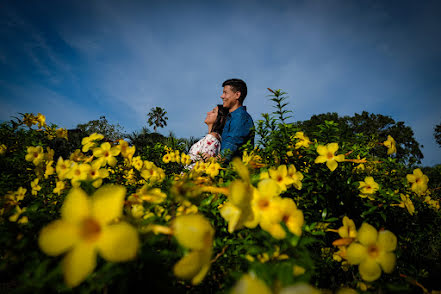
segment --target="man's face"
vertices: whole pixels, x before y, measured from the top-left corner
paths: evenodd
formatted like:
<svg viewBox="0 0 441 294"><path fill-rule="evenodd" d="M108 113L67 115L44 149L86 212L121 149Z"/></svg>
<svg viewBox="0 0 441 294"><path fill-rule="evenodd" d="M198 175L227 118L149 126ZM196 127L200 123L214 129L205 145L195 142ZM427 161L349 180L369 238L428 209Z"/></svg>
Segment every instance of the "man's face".
<svg viewBox="0 0 441 294"><path fill-rule="evenodd" d="M234 92L230 85L228 85L223 88L223 92L221 96L220 96L223 102L223 106L229 109L236 108L239 106L240 106L239 99L241 93L238 91Z"/></svg>

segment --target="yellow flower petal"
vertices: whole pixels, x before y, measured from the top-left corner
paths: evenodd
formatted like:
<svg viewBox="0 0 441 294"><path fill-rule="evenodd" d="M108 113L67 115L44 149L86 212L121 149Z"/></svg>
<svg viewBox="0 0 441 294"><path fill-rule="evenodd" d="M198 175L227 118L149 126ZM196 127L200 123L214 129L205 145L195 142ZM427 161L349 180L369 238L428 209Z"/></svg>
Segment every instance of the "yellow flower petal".
<svg viewBox="0 0 441 294"><path fill-rule="evenodd" d="M104 227L101 235L97 245L100 254L104 259L115 262L131 260L136 256L137 251L139 247L139 239L137 231L132 226L124 222L122 222L117 224Z"/></svg>
<svg viewBox="0 0 441 294"><path fill-rule="evenodd" d="M240 226L238 226L241 215L241 210L229 202L226 202L220 210L220 213L223 218L228 222L228 231L229 233L233 233L236 228L240 228Z"/></svg>
<svg viewBox="0 0 441 294"><path fill-rule="evenodd" d="M335 154L335 153L339 148L338 144L336 143L329 143L328 145L327 143L327 148L330 153Z"/></svg>
<svg viewBox="0 0 441 294"><path fill-rule="evenodd" d="M67 254L63 260L63 269L64 277L66 284L70 287L74 287L80 284L88 275L92 273L95 268L96 264L96 256L95 247L87 243L83 242L78 244Z"/></svg>
<svg viewBox="0 0 441 294"><path fill-rule="evenodd" d="M209 263L210 256L207 256L206 252L196 250L191 252L186 255L174 265L173 272L178 278L185 279L189 280L195 278L201 270L203 266Z"/></svg>
<svg viewBox="0 0 441 294"><path fill-rule="evenodd" d="M396 249L397 245L397 239L395 235L391 232L387 230L383 231L380 231L378 235L378 243L382 249L388 252L388 251L392 251Z"/></svg>
<svg viewBox="0 0 441 294"><path fill-rule="evenodd" d="M350 264L359 264L367 258L368 254L366 247L358 243L351 243L347 249L346 256L347 259Z"/></svg>
<svg viewBox="0 0 441 294"><path fill-rule="evenodd" d="M240 280L238 281L234 287L231 292L231 294L246 294L250 293L257 294L271 294L272 292L268 286L262 281L251 275L247 274L243 276L242 276Z"/></svg>
<svg viewBox="0 0 441 294"><path fill-rule="evenodd" d="M234 158L232 164L233 162L233 166L236 171L243 180L249 180L249 173L248 169L242 162L239 158Z"/></svg>
<svg viewBox="0 0 441 294"><path fill-rule="evenodd" d="M207 274L211 264L209 263L209 259L208 262L203 265L199 272L192 280L192 284L195 285L199 284L203 279L206 275Z"/></svg>
<svg viewBox="0 0 441 294"><path fill-rule="evenodd" d="M359 230L357 235L359 240L363 245L367 246L371 244L375 244L377 239L377 231L374 227L367 223L363 223Z"/></svg>
<svg viewBox="0 0 441 294"><path fill-rule="evenodd" d="M116 147L112 147L110 150L110 154L113 156L116 156L120 154L120 149Z"/></svg>
<svg viewBox="0 0 441 294"><path fill-rule="evenodd" d="M40 247L43 252L48 255L52 256L56 256L66 251L74 245L79 238L77 227L71 223L66 222L62 220L56 220L45 227L41 230L38 241Z"/></svg>
<svg viewBox="0 0 441 294"><path fill-rule="evenodd" d="M333 171L337 168L338 164L337 161L333 160L330 160L326 162L327 167L332 171Z"/></svg>
<svg viewBox="0 0 441 294"><path fill-rule="evenodd" d="M381 269L378 263L373 259L368 258L362 262L359 266L359 271L361 276L363 280L370 282L378 279L381 275Z"/></svg>
<svg viewBox="0 0 441 294"><path fill-rule="evenodd" d="M91 214L91 204L90 200L87 195L82 189L78 188L72 188L66 197L64 201L63 205L61 209L61 215L63 220L69 222L74 223L78 223L82 221Z"/></svg>
<svg viewBox="0 0 441 294"><path fill-rule="evenodd" d="M124 203L124 199L126 190L123 186L115 185L105 185L99 189L93 194L92 199L92 214L96 220L102 224L106 224L112 220L121 216Z"/></svg>
<svg viewBox="0 0 441 294"><path fill-rule="evenodd" d="M327 157L325 155L321 155L319 156L315 159L315 163L323 163L327 161Z"/></svg>
<svg viewBox="0 0 441 294"><path fill-rule="evenodd" d="M175 237L181 245L187 248L192 249L200 250L205 249L212 246L214 231L209 221L199 214L193 214L191 215L184 215L177 217L173 223L173 233Z"/></svg>
<svg viewBox="0 0 441 294"><path fill-rule="evenodd" d="M408 181L408 182L413 183L416 181L416 176L412 174L408 174L407 173L406 178Z"/></svg>
<svg viewBox="0 0 441 294"><path fill-rule="evenodd" d="M344 154L341 154L334 157L334 158L337 162L341 162L345 160L345 158Z"/></svg>
<svg viewBox="0 0 441 294"><path fill-rule="evenodd" d="M319 294L322 292L312 286L302 282L301 282L294 285L286 287L280 290L279 294Z"/></svg>
<svg viewBox="0 0 441 294"><path fill-rule="evenodd" d="M317 148L317 153L322 156L326 156L328 152L328 148L326 146L320 145Z"/></svg>
<svg viewBox="0 0 441 294"><path fill-rule="evenodd" d="M249 185L243 181L239 180L236 180L230 184L230 199L232 203L240 208L244 208L249 206L252 196L252 191Z"/></svg>
<svg viewBox="0 0 441 294"><path fill-rule="evenodd" d="M384 272L389 273L391 273L394 269L396 261L396 257L394 253L387 252L387 253L382 254L377 260Z"/></svg>
<svg viewBox="0 0 441 294"><path fill-rule="evenodd" d="M276 196L280 194L281 190L280 186L278 184L275 180L271 179L264 179L258 183L258 190L261 194L266 196L269 198L275 197Z"/></svg>

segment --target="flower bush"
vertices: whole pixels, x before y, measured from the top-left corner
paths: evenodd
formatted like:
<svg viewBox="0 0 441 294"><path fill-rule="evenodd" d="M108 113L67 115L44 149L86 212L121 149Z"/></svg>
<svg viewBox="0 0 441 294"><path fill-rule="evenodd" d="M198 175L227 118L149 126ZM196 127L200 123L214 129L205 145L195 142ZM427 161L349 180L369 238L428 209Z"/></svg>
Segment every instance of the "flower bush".
<svg viewBox="0 0 441 294"><path fill-rule="evenodd" d="M284 92L270 90L277 110L256 121L257 147L248 144L242 158L236 158L228 165L213 158L196 163L191 170L184 168L192 162L182 146L166 146L160 143L146 145L140 150L123 139L112 141L97 133L80 139L81 145L69 145L69 132L54 125L48 126L43 115L26 114L0 126L0 162L2 170L0 181L1 210L0 214L1 284L9 292L47 291L52 292L125 292L143 287L152 292L194 293L207 292L256 293L306 293L408 292L439 290L437 278L441 267L441 214L439 210L440 187L434 186L420 168L400 162L394 153L400 143L390 136L379 138L357 134L352 141L339 141L337 122L326 121L317 132L307 133L288 122ZM379 157L371 151L379 146L386 149L387 157Z"/></svg>

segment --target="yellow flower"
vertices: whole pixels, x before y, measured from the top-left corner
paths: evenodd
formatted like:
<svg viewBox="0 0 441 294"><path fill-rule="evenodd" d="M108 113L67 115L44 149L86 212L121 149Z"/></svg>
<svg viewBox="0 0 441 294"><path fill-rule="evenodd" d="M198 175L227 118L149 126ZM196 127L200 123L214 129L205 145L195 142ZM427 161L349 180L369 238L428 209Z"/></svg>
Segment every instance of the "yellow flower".
<svg viewBox="0 0 441 294"><path fill-rule="evenodd" d="M210 260L212 253L212 248L210 247L205 250L193 250L188 253L174 265L173 270L174 274L179 278L189 280L191 280L192 284L196 285L200 283L208 272L211 264Z"/></svg>
<svg viewBox="0 0 441 294"><path fill-rule="evenodd" d="M303 282L299 282L301 283L297 283L294 285L288 286L284 288L282 288L278 294L292 294L296 293L301 294L318 294L322 293L321 291L317 289L310 285Z"/></svg>
<svg viewBox="0 0 441 294"><path fill-rule="evenodd" d="M35 118L38 123L38 127L41 128L46 125L45 120L46 120L45 116L40 113L38 113L36 118Z"/></svg>
<svg viewBox="0 0 441 294"><path fill-rule="evenodd" d="M387 140L383 142L383 145L387 147L388 149L387 153L388 155L393 154L397 152L396 146L396 142L389 134Z"/></svg>
<svg viewBox="0 0 441 294"><path fill-rule="evenodd" d="M88 164L78 163L74 163L67 174L66 173L66 178L71 179L71 182L72 186L77 187L80 185L80 181L84 181L87 179L91 166Z"/></svg>
<svg viewBox="0 0 441 294"><path fill-rule="evenodd" d="M170 153L168 153L164 155L162 159L165 164L166 162L166 164L170 162L171 161L171 157Z"/></svg>
<svg viewBox="0 0 441 294"><path fill-rule="evenodd" d="M307 270L303 267L296 265L294 265L293 268L293 274L295 277L298 276L303 275L306 271Z"/></svg>
<svg viewBox="0 0 441 294"><path fill-rule="evenodd" d="M101 146L93 149L93 155L101 160L101 166L106 166L104 165L108 164L113 167L116 165L117 161L118 160L114 157L116 156L120 153L120 149L117 147L113 147L107 142L101 144Z"/></svg>
<svg viewBox="0 0 441 294"><path fill-rule="evenodd" d="M61 194L62 190L66 189L65 188L65 183L62 181L58 181L56 182L56 186L53 190L53 193L55 193L59 195Z"/></svg>
<svg viewBox="0 0 441 294"><path fill-rule="evenodd" d="M142 200L152 203L156 203L157 204L161 203L166 199L167 195L158 188L154 188L150 189L148 185L144 185L142 188L137 191L137 193Z"/></svg>
<svg viewBox="0 0 441 294"><path fill-rule="evenodd" d="M88 157L83 153L82 153L80 149L76 149L70 156L69 160L76 162L83 162L87 163L93 160L93 155L89 157Z"/></svg>
<svg viewBox="0 0 441 294"><path fill-rule="evenodd" d="M221 168L220 164L218 163L210 163L205 172L212 178L214 179L219 173L219 171Z"/></svg>
<svg viewBox="0 0 441 294"><path fill-rule="evenodd" d="M427 184L429 180L427 176L422 173L421 169L418 168L413 171L413 174L407 174L406 178L408 182L412 184L411 189L413 191L417 194L420 195L424 194L424 193L427 189Z"/></svg>
<svg viewBox="0 0 441 294"><path fill-rule="evenodd" d="M52 167L53 162L52 160L50 161L48 161L46 165L46 169L44 175L44 176L46 180L49 176L54 174L55 170L53 166Z"/></svg>
<svg viewBox="0 0 441 294"><path fill-rule="evenodd" d="M184 200L181 205L177 208L176 212L176 216L183 215L191 214L195 214L198 213L198 207L187 200Z"/></svg>
<svg viewBox="0 0 441 294"><path fill-rule="evenodd" d="M19 202L24 199L27 189L23 188L24 187L20 187L16 190L18 191L11 192L13 191L9 191L7 195L5 196L6 202L7 203L11 205L18 205L18 201Z"/></svg>
<svg viewBox="0 0 441 294"><path fill-rule="evenodd" d="M127 141L121 139L119 142L118 148L120 149L121 155L125 158L131 159L133 156L136 150L136 147L134 146L130 147Z"/></svg>
<svg viewBox="0 0 441 294"><path fill-rule="evenodd" d="M140 171L142 169L143 165L143 161L140 156L137 156L132 158L132 165L136 170Z"/></svg>
<svg viewBox="0 0 441 294"><path fill-rule="evenodd" d="M253 195L254 188L250 184L240 180L236 180L230 184L229 191L228 199L219 210L221 215L228 223L228 231L231 233L237 229L242 228L246 223L251 221L255 218L251 206L251 202Z"/></svg>
<svg viewBox="0 0 441 294"><path fill-rule="evenodd" d="M271 294L273 293L269 287L261 280L257 278L253 272L249 273L242 276L240 280L238 280L233 288L230 293L233 294ZM290 286L285 287L274 292L280 294L292 294L296 293L303 294L318 294L322 292L309 285L305 283L301 282Z"/></svg>
<svg viewBox="0 0 441 294"><path fill-rule="evenodd" d="M15 193L16 200L19 201L23 200L26 193L27 189L23 188L24 187L19 187L17 191Z"/></svg>
<svg viewBox="0 0 441 294"><path fill-rule="evenodd" d="M240 280L238 280L233 288L230 293L233 294L251 294L249 293L258 294L272 294L272 292L270 288L261 280L256 277L254 273L249 273L251 274L246 274L241 277Z"/></svg>
<svg viewBox="0 0 441 294"><path fill-rule="evenodd" d="M179 150L175 150L174 153L174 159L176 163L180 163L182 161L180 161L181 159Z"/></svg>
<svg viewBox="0 0 441 294"><path fill-rule="evenodd" d="M287 165L280 165L277 169L273 168L270 168L268 172L269 172L269 177L277 182L277 183L280 187L282 192L287 190L287 186L290 186L294 182L291 176L288 175L288 170L286 166Z"/></svg>
<svg viewBox="0 0 441 294"><path fill-rule="evenodd" d="M95 141L99 141L103 139L104 137L103 135L95 133L93 133L88 137L84 137L82 140L82 146L83 144L82 150L83 152L87 152L91 149L97 146Z"/></svg>
<svg viewBox="0 0 441 294"><path fill-rule="evenodd" d="M356 294L359 293L355 290L351 288L341 288L335 293L338 294Z"/></svg>
<svg viewBox="0 0 441 294"><path fill-rule="evenodd" d="M315 160L315 163L322 163L326 162L327 167L332 171L333 171L337 168L338 164L337 162L343 162L345 158L343 154L337 155L336 157L335 153L338 149L339 147L337 143L330 143L325 146L320 144L317 148L317 153L318 151L319 155Z"/></svg>
<svg viewBox="0 0 441 294"><path fill-rule="evenodd" d="M228 223L228 230L231 234L234 230L242 228L246 224L254 221L254 214L251 205L251 200L253 199L253 195L256 190L250 183L249 172L246 166L241 161L239 158L234 158L232 163L235 170L241 178L241 180L235 180L229 185L228 200L219 209L221 215Z"/></svg>
<svg viewBox="0 0 441 294"><path fill-rule="evenodd" d="M142 204L132 204L131 207L131 213L134 218L140 218L144 216L145 214L145 210Z"/></svg>
<svg viewBox="0 0 441 294"><path fill-rule="evenodd" d="M302 181L304 177L302 173L296 170L296 169L294 165L290 165L288 168L288 175L293 181L293 185L296 189L301 190L302 186Z"/></svg>
<svg viewBox="0 0 441 294"><path fill-rule="evenodd" d="M21 208L17 205L15 208L15 213L9 217L9 221L13 222L17 222L23 224L28 222L28 220L27 216L25 216L20 217L20 215L26 211L26 208ZM20 218L19 220L19 216Z"/></svg>
<svg viewBox="0 0 441 294"><path fill-rule="evenodd" d="M23 123L29 127L30 129L32 125L37 124L37 122L36 118L33 114L25 113L23 117Z"/></svg>
<svg viewBox="0 0 441 294"><path fill-rule="evenodd" d="M68 140L68 133L67 129L59 128L57 129L56 130L56 137L59 138L63 138L67 140Z"/></svg>
<svg viewBox="0 0 441 294"><path fill-rule="evenodd" d="M56 172L58 176L59 179L62 180L66 178L66 175L69 171L72 164L73 163L69 160L62 160L64 159L60 156L57 162L56 168Z"/></svg>
<svg viewBox="0 0 441 294"><path fill-rule="evenodd" d="M343 226L338 229L338 234L339 234L341 238L351 238L355 239L357 235L357 232L354 221L349 218L346 216L344 216L343 219Z"/></svg>
<svg viewBox="0 0 441 294"><path fill-rule="evenodd" d="M295 136L293 137L299 139L299 140L295 145L295 149L298 149L302 147L307 148L308 148L311 143L312 145L312 143L307 136L305 136L303 132L296 132Z"/></svg>
<svg viewBox="0 0 441 294"><path fill-rule="evenodd" d="M173 230L173 235L181 245L189 249L198 250L202 250L208 247L212 246L214 231L209 221L203 216L199 214L192 214L190 215L185 215L177 217L173 222L172 226Z"/></svg>
<svg viewBox="0 0 441 294"><path fill-rule="evenodd" d="M410 199L409 195L406 195L400 194L401 202L399 205L400 207L405 208L406 208L410 215L413 215L415 211L415 208L411 200Z"/></svg>
<svg viewBox="0 0 441 294"><path fill-rule="evenodd" d="M350 264L359 265L359 271L363 280L370 282L378 279L381 275L382 270L387 273L391 273L395 266L396 258L393 252L396 248L397 244L397 237L391 232L387 230L378 232L374 227L364 222L357 233L357 242L351 243L347 249L347 259Z"/></svg>
<svg viewBox="0 0 441 294"><path fill-rule="evenodd" d="M93 272L96 265L96 254L98 253L105 259L112 262L128 261L135 257L139 246L139 239L137 231L132 226L125 222L111 223L122 216L125 193L125 187L114 185L108 185L98 189L90 198L81 188L73 188L66 197L61 209L61 219L52 222L42 229L39 236L39 246L44 253L51 256L56 256L68 251L63 260L63 271L66 284L70 287L74 287L81 283L89 274Z"/></svg>
<svg viewBox="0 0 441 294"><path fill-rule="evenodd" d="M37 178L35 179L31 182L31 190L32 188L31 194L35 196L36 194L37 196L38 191L42 190L41 189L41 186L38 185L39 181L39 179Z"/></svg>
<svg viewBox="0 0 441 294"><path fill-rule="evenodd" d="M360 181L359 183L359 187L360 193L361 191L360 197L364 198L368 196L369 195L375 194L379 187L378 183L375 182L373 178L373 177L368 176L370 177L365 177L364 183L363 181Z"/></svg>
<svg viewBox="0 0 441 294"><path fill-rule="evenodd" d="M4 155L6 152L7 148L5 144L1 144L0 147L0 155Z"/></svg>
<svg viewBox="0 0 441 294"><path fill-rule="evenodd" d="M430 196L426 196L424 202L425 203L426 203L434 209L439 211L440 207L439 201L431 199L431 197Z"/></svg>
<svg viewBox="0 0 441 294"><path fill-rule="evenodd" d="M44 151L42 147L41 146L33 147L32 146L27 148L27 154L25 157L26 161L34 162L32 163L36 166L43 162L44 156Z"/></svg>
<svg viewBox="0 0 441 294"><path fill-rule="evenodd" d="M174 236L181 245L191 250L188 254L187 254L179 261L175 265L173 269L175 275L180 278L191 280L193 285L199 284L208 272L210 265L210 260L212 253L212 247L214 232L214 230L208 220L199 214L179 215L173 222L172 227Z"/></svg>
<svg viewBox="0 0 441 294"><path fill-rule="evenodd" d="M297 209L297 207L293 200L289 198L280 198L278 197L273 200L273 205L274 209L273 211L274 215L270 217L262 217L260 222L260 226L266 231L270 233L274 238L278 239L282 239L286 237L286 233L281 223L284 223L290 232L300 237L302 233L302 227L304 223L304 219L303 212Z"/></svg>
<svg viewBox="0 0 441 294"><path fill-rule="evenodd" d="M100 168L101 164L99 160L96 160L91 163L90 167L87 171L87 179L85 180L89 180L92 181L92 185L96 188L100 187L103 179L109 176L109 172L108 170L104 168Z"/></svg>
<svg viewBox="0 0 441 294"><path fill-rule="evenodd" d="M141 171L141 175L144 179L149 181L150 183L161 182L165 177L165 171L160 168L152 164L152 166L150 169L144 168Z"/></svg>
<svg viewBox="0 0 441 294"><path fill-rule="evenodd" d="M264 179L258 183L258 189L253 188L252 207L252 214L249 218L245 223L245 226L249 228L254 228L259 224L262 226L263 221L267 223L280 222L279 217L280 213L274 205L275 201L278 197L281 191L281 189L277 182L271 179ZM262 228L268 231L267 229L262 227Z"/></svg>
<svg viewBox="0 0 441 294"><path fill-rule="evenodd" d="M181 155L181 160L180 160L182 164L186 166L191 164L192 162L191 158L190 156L183 153Z"/></svg>

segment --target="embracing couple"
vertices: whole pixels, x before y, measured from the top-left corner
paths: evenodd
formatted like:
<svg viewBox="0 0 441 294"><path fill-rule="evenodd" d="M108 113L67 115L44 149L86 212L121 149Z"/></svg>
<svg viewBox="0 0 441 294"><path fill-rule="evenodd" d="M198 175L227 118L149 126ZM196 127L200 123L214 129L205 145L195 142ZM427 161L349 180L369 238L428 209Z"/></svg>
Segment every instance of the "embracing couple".
<svg viewBox="0 0 441 294"><path fill-rule="evenodd" d="M217 157L218 160L228 163L234 157L241 156L241 152L240 147L250 140L254 145L254 125L251 117L242 104L247 94L247 87L245 81L238 79L229 79L222 84L223 92L220 97L223 101L223 105L218 105L208 112L204 122L208 127L208 132L206 136L193 145L190 149L189 154L193 162L201 160L206 160L211 157ZM194 163L188 167L192 168Z"/></svg>

